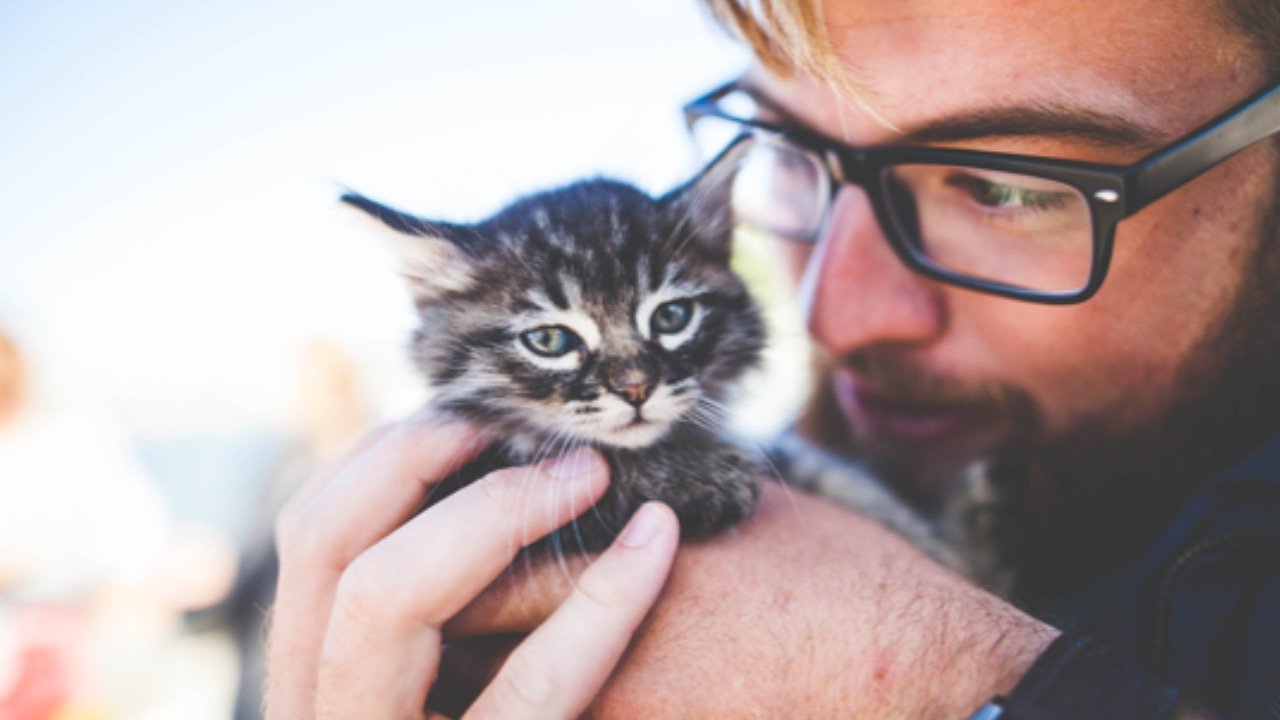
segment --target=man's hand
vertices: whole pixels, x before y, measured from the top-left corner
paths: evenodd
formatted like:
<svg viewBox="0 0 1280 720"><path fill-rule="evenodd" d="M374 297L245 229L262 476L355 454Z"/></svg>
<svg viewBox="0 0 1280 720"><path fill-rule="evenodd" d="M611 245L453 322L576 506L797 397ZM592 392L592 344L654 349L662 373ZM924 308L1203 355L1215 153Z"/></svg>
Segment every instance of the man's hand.
<svg viewBox="0 0 1280 720"><path fill-rule="evenodd" d="M476 453L483 445L475 429L423 415L366 436L348 455L305 487L283 512L276 526L281 568L268 655L267 716L273 720L420 717L440 661L441 627L506 569L518 550L590 507L607 486L607 465L589 450L538 466L497 471L416 515L436 482ZM467 718L577 718L597 694L665 581L679 539L676 518L666 507L652 503L639 510L616 543L579 577L574 590L548 610L467 712Z"/></svg>
<svg viewBox="0 0 1280 720"><path fill-rule="evenodd" d="M590 717L966 718L993 696L1008 692L1058 633L938 566L878 524L834 506L769 483L756 516L717 538L683 547L662 598L591 711ZM441 688L464 694L488 677L477 651L492 653L504 643L491 637L494 633L518 633L536 625L572 587L559 564L543 563L528 573L509 574L445 627L446 639L454 640L442 671Z"/></svg>

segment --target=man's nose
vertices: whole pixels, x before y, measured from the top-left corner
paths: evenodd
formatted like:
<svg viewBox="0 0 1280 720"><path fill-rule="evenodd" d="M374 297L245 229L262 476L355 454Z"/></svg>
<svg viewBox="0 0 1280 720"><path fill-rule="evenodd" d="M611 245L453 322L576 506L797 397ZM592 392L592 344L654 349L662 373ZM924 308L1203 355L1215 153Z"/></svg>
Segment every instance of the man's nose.
<svg viewBox="0 0 1280 720"><path fill-rule="evenodd" d="M920 345L938 338L946 327L945 294L938 284L910 270L896 254L886 239L864 190L846 185L838 192L825 233L811 261L819 264L808 269L809 294L808 322L811 333L830 353L842 355L870 346L885 343Z"/></svg>

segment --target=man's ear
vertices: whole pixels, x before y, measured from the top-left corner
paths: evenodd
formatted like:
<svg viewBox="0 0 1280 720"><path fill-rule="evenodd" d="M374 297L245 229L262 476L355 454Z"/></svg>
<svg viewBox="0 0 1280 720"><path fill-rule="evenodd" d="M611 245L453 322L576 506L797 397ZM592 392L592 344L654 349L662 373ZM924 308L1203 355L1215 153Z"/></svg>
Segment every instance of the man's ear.
<svg viewBox="0 0 1280 720"><path fill-rule="evenodd" d="M396 231L394 238L394 247L400 259L403 274L408 282L413 299L419 304L432 301L447 293L466 291L474 282L474 235L466 228L446 223L433 222L393 209L354 192L345 192L339 200L362 211Z"/></svg>
<svg viewBox="0 0 1280 720"><path fill-rule="evenodd" d="M702 169L699 173L684 184L668 192L659 200L670 215L674 230L672 235L676 237L689 237L705 250L728 263L735 221L732 205L732 190L733 180L746 148L746 143L737 143Z"/></svg>

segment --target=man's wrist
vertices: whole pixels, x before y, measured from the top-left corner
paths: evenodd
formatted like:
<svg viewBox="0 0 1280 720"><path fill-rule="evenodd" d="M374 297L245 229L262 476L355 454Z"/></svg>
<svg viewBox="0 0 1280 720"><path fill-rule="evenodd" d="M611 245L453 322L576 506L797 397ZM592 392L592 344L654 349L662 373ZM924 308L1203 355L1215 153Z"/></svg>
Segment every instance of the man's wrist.
<svg viewBox="0 0 1280 720"><path fill-rule="evenodd" d="M1009 695L1061 632L993 596L982 592L951 602L950 617L946 625L955 629L951 638L935 637L936 646L929 654L935 661L924 664L929 670L919 675L919 697L929 699L914 717L969 719L993 698Z"/></svg>
<svg viewBox="0 0 1280 720"><path fill-rule="evenodd" d="M914 619L886 616L880 632L889 643L870 655L890 662L854 668L840 710L862 717L903 717L966 720L994 697L1008 695L1060 632L999 599L936 567L939 575L931 578L933 567L913 569L917 588L910 598L894 593L884 599L899 608L904 601ZM899 628L891 638L882 631L887 625Z"/></svg>
<svg viewBox="0 0 1280 720"><path fill-rule="evenodd" d="M933 681L939 686L938 703L928 717L968 719L994 698L1009 696L1039 659L1061 634L1058 630L992 597L985 621L976 623L970 631L969 641L954 653L950 670L941 667ZM956 672L962 668L968 668L967 672Z"/></svg>

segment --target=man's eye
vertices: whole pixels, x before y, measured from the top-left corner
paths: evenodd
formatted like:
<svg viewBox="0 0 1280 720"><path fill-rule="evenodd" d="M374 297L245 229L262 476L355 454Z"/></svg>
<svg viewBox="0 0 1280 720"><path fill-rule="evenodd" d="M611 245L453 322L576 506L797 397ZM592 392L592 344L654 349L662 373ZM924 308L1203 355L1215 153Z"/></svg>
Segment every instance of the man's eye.
<svg viewBox="0 0 1280 720"><path fill-rule="evenodd" d="M653 334L673 334L678 333L687 327L693 315L693 303L689 300L675 300L663 304L656 308L651 318L651 329Z"/></svg>
<svg viewBox="0 0 1280 720"><path fill-rule="evenodd" d="M581 340L574 332L563 326L543 326L523 333L520 337L523 344L531 351L541 356L548 357L557 357L565 355L583 345Z"/></svg>
<svg viewBox="0 0 1280 720"><path fill-rule="evenodd" d="M1062 209L1067 203L1071 195L1061 192L1041 190L1030 187L1006 183L992 182L977 176L964 174L953 174L946 179L947 185L961 189L976 203L985 207L1014 210L1028 210L1037 211Z"/></svg>

